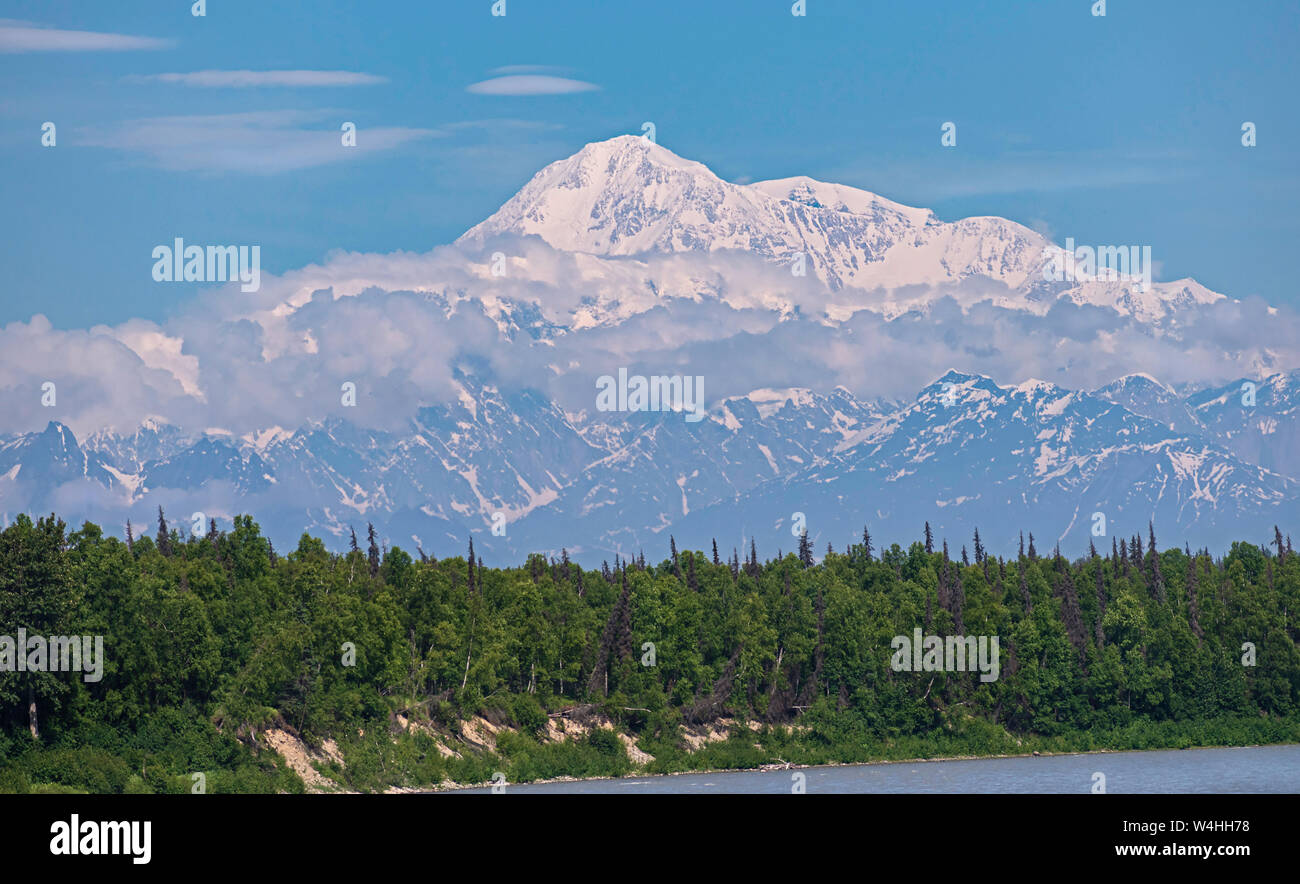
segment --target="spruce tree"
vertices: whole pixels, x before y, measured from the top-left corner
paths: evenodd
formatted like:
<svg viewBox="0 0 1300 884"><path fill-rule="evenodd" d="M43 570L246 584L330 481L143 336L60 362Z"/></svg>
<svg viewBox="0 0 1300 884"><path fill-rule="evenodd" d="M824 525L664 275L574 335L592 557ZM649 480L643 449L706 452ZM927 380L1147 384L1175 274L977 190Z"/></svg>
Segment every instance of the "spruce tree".
<svg viewBox="0 0 1300 884"><path fill-rule="evenodd" d="M156 544L160 553L164 556L170 557L172 553L172 547L170 534L167 523L165 519L162 507L158 507L158 529L156 539Z"/></svg>
<svg viewBox="0 0 1300 884"><path fill-rule="evenodd" d="M1196 635L1199 646L1203 638L1204 634L1199 621L1199 609L1196 560L1189 558L1187 567L1186 584L1188 598L1189 616L1189 625L1192 631Z"/></svg>
<svg viewBox="0 0 1300 884"><path fill-rule="evenodd" d="M1165 587L1154 532L1153 523L1149 522L1149 543L1147 556L1148 560L1148 577L1153 591L1158 602L1162 604L1166 601Z"/></svg>
<svg viewBox="0 0 1300 884"><path fill-rule="evenodd" d="M1098 648L1104 647L1105 641L1103 624L1106 608L1106 596L1104 591L1102 561L1097 554L1094 546L1092 550L1092 559L1095 575L1095 590L1098 612L1095 627L1095 635Z"/></svg>
<svg viewBox="0 0 1300 884"><path fill-rule="evenodd" d="M373 577L378 574L381 559L376 534L373 523L368 523L368 538L369 542L368 551L369 573Z"/></svg>

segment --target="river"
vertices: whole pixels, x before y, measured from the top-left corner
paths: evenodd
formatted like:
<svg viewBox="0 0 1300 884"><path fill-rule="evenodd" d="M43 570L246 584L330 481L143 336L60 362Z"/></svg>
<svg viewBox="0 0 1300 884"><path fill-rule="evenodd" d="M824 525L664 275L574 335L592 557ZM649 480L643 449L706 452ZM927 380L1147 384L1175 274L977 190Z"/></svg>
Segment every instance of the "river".
<svg viewBox="0 0 1300 884"><path fill-rule="evenodd" d="M882 763L767 771L741 771L534 784L506 784L506 793L605 793L626 794L791 793L802 774L805 793L1090 793L1102 773L1106 793L1300 793L1300 745L1199 749L918 762ZM467 792L484 792L489 789L472 789Z"/></svg>

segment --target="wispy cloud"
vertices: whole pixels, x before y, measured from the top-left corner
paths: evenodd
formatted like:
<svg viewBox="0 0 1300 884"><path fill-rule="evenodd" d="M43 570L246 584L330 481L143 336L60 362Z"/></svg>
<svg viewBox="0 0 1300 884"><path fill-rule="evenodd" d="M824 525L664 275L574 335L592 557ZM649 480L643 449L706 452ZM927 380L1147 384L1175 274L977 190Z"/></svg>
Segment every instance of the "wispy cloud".
<svg viewBox="0 0 1300 884"><path fill-rule="evenodd" d="M0 53L113 51L155 50L169 48L174 45L172 40L110 33L59 29L23 21L0 19Z"/></svg>
<svg viewBox="0 0 1300 884"><path fill-rule="evenodd" d="M513 74L493 78L472 84L467 89L469 93L502 96L527 96L569 94L599 90L599 86L588 82L556 76L535 74Z"/></svg>
<svg viewBox="0 0 1300 884"><path fill-rule="evenodd" d="M412 141L444 135L439 130L397 127L358 127L355 147L342 146L340 125L350 117L338 111L314 111L263 111L232 114L159 117L129 121L113 128L81 130L78 140L85 145L111 148L145 156L163 168L176 171L225 172L272 174L353 160L358 155L389 150Z"/></svg>
<svg viewBox="0 0 1300 884"><path fill-rule="evenodd" d="M241 70L205 70L186 73L168 73L132 76L126 79L135 82L156 82L198 87L219 88L290 87L338 87L376 85L388 82L386 77L363 73L344 71L316 70L275 70L263 71Z"/></svg>
<svg viewBox="0 0 1300 884"><path fill-rule="evenodd" d="M546 65L510 65L494 68L489 73L496 75L539 74L553 74L558 75L572 72L572 68Z"/></svg>

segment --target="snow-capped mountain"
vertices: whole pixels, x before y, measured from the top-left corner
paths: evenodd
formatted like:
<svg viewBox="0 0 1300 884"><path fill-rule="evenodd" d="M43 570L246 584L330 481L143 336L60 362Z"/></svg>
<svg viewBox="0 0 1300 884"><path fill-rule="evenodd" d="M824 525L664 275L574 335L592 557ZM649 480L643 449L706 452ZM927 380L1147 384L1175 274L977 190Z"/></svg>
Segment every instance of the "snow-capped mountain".
<svg viewBox="0 0 1300 884"><path fill-rule="evenodd" d="M792 511L804 512L811 537L839 546L860 535L862 524L909 525L930 521L937 532L966 541L978 526L996 549L1007 547L1006 530L1023 526L1077 554L1088 545L1098 512L1105 516L1106 533L1134 534L1150 521L1179 540L1210 544L1226 532L1254 538L1300 515L1300 481L1241 458L1213 434L1182 434L1164 422L1134 413L1098 393L1071 391L1037 380L1004 387L985 377L951 372L922 391L916 399L858 435L849 437L830 460L758 489L745 501L745 513L769 513L777 527L790 524ZM723 531L735 514L723 504L683 522L679 530L686 536ZM1239 413L1238 425L1249 424L1253 417Z"/></svg>
<svg viewBox="0 0 1300 884"><path fill-rule="evenodd" d="M1218 547L1300 517L1300 370L1191 391L1138 372L1083 390L1017 376L984 377L970 363L1022 343L1031 318L1084 313L1089 347L1073 356L1088 361L1129 332L1142 347L1181 335L1190 313L1227 300L1190 280L1144 286L1129 279L1046 278L1063 250L1026 226L990 216L950 222L863 190L801 177L736 185L640 136L595 143L543 169L509 201L434 260L400 253L377 265L358 255L304 270L222 318L260 342L241 351L268 371L292 357L314 360L290 380L325 371L356 342L350 334L322 334L315 325L346 295L357 308L376 292L401 292L400 317L349 311L369 322L393 321L384 340L419 342L421 380L454 366L437 396L370 353L377 371L410 394L411 408L374 430L332 411L279 422L229 431L177 426L156 415L124 433L99 429L81 441L58 419L37 432L0 437L0 514L53 511L114 526L149 522L162 505L177 525L251 512L282 548L306 531L341 540L371 521L390 542L440 555L460 551L471 533L485 555L567 550L584 560L661 551L670 532L685 546L741 546L755 537L765 553L793 548L792 514L802 512L814 539L842 546L869 523L881 539L911 537L925 520L958 542L978 526L991 551L1009 551L1021 527L1078 553L1101 512L1113 533L1132 534L1153 520L1163 537ZM743 366L696 424L676 414L602 412L564 397L615 365L642 359L692 372L699 355ZM954 362L969 370L947 373L904 402L860 396L834 381L817 386L809 354L786 354L771 330L794 327L851 368L896 329L900 343L874 370L898 374L922 344L945 361L918 371L888 396L910 393ZM972 308L990 305L1015 317L972 344L952 330L931 336L929 323L955 306L959 328ZM205 366L177 341L149 366L186 365L183 387L202 391ZM463 361L454 336L426 346L426 339L459 320L459 333L484 336ZM1046 371L1059 371L1057 336L1048 331Z"/></svg>
<svg viewBox="0 0 1300 884"><path fill-rule="evenodd" d="M841 546L869 523L885 538L928 520L943 535L962 540L979 527L990 550L1008 550L1021 526L1076 550L1087 546L1098 511L1114 533L1133 534L1153 520L1163 535L1205 545L1223 536L1255 536L1300 517L1300 481L1259 461L1284 462L1293 455L1270 446L1295 439L1295 406L1270 398L1263 411L1236 407L1214 390L1177 401L1154 379L1128 377L1094 392L1072 391L1038 380L1002 387L989 378L953 371L894 408L861 402L848 391L762 390L724 401L694 425L673 414L632 414L602 425L561 413L553 404L527 393L512 397L466 376L464 399L452 408L423 410L404 433L378 433L335 420L265 444L206 435L187 440L164 428L177 447L129 472L106 463L133 440L99 435L82 447L62 424L0 444L0 510L14 512L14 500L39 500L36 510L62 509L67 501L99 501L98 519L113 511L147 523L159 503L187 521L194 510L220 519L250 509L279 544L291 544L303 530L346 539L349 529L372 521L391 542L443 555L472 535L486 553L509 555L562 548L587 559L658 550L668 532L699 548L715 536L724 550L755 537L764 549L792 548L791 519L801 511L815 540ZM1273 396L1294 392L1294 377L1278 376L1259 385ZM1182 420L1181 407L1198 416L1194 427L1170 427L1170 413ZM501 538L490 531L497 512L506 532ZM1128 405L1115 402L1117 389L1129 393Z"/></svg>
<svg viewBox="0 0 1300 884"><path fill-rule="evenodd" d="M1138 373L1125 376L1097 390L1097 396L1122 406L1133 413L1159 421L1171 430L1183 433L1194 433L1204 428L1185 399L1150 375Z"/></svg>
<svg viewBox="0 0 1300 884"><path fill-rule="evenodd" d="M1271 375L1259 381L1240 379L1226 386L1205 391L1189 398L1188 407L1203 426L1238 456L1272 470L1294 476L1300 474L1300 370Z"/></svg>
<svg viewBox="0 0 1300 884"><path fill-rule="evenodd" d="M850 314L855 309L875 309L891 317L913 309L934 296L926 287L951 286L976 278L1002 283L1008 291L991 299L999 305L1043 313L1057 300L1108 307L1147 322L1167 321L1178 308L1224 298L1190 280L1154 284L1145 291L1131 280L1083 279L1047 280L1044 270L1059 260L1062 250L1035 231L1000 217L973 217L945 224L929 210L908 207L863 190L801 177L739 185L722 180L702 164L684 159L644 137L623 136L588 145L572 156L545 167L493 215L470 230L457 242L472 249L494 242L503 236L536 236L555 249L586 256L612 257L729 252L754 256L778 265L791 277L801 257L807 272L834 290L858 289L855 298L838 298L831 318ZM588 262L589 273L606 273L598 262Z"/></svg>

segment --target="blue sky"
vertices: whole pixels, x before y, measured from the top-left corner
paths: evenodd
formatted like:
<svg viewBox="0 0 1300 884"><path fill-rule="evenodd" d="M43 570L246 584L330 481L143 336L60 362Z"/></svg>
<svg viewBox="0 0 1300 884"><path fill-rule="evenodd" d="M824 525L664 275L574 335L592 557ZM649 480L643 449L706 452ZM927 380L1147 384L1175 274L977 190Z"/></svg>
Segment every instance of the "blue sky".
<svg viewBox="0 0 1300 884"><path fill-rule="evenodd" d="M209 0L206 18L191 17L189 2L0 2L0 257L7 274L0 291L0 325L44 313L57 328L166 318L196 293L190 286L159 287L150 280L152 248L180 236L197 243L261 244L263 272L277 273L322 260L331 250L420 252L449 241L496 209L543 165L599 140L655 123L659 143L739 182L803 174L869 189L904 203L932 207L945 219L998 214L1079 243L1150 244L1164 280L1189 275L1226 294L1299 306L1290 261L1299 236L1295 101L1300 3L1109 0L1105 19L1091 16L1091 0L912 0L906 3L807 0L807 17L790 16L791 0L603 2L508 0L505 18L490 15L491 0L274 3ZM512 95L477 85L501 76L544 77L586 84L560 94ZM171 77L205 71L341 71L360 76L297 75L297 83L245 86L232 74ZM345 119L359 126L359 151L334 150ZM40 34L17 22L118 37ZM958 147L940 147L940 125L958 123ZM40 147L41 123L57 123L58 147ZM1257 123L1259 147L1240 146L1242 122Z"/></svg>

